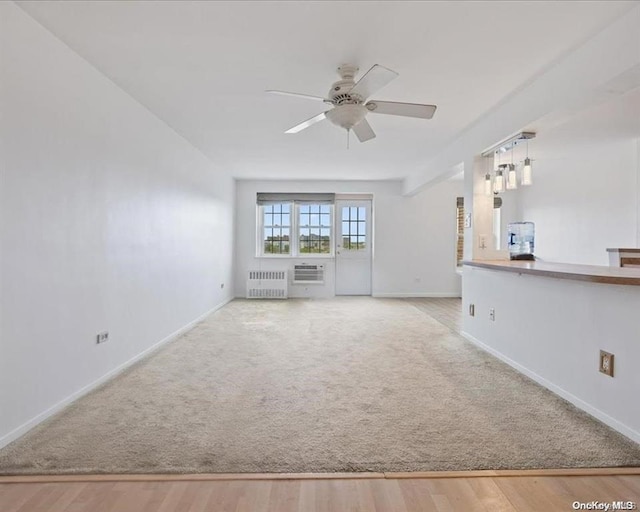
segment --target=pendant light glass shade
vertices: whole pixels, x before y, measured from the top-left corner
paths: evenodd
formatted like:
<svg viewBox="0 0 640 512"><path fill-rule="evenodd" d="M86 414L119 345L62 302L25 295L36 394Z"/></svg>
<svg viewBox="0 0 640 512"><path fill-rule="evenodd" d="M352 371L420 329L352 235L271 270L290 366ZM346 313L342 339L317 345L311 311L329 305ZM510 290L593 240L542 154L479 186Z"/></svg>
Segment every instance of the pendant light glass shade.
<svg viewBox="0 0 640 512"><path fill-rule="evenodd" d="M502 169L501 169L496 170L493 186L494 184L493 190L495 194L503 193L505 190L505 181Z"/></svg>
<svg viewBox="0 0 640 512"><path fill-rule="evenodd" d="M493 187L491 175L492 174L488 173L485 176L484 187L484 191L485 195L489 196L493 195Z"/></svg>
<svg viewBox="0 0 640 512"><path fill-rule="evenodd" d="M517 188L517 179L516 168L514 164L509 164L507 169L506 186L507 190L512 190Z"/></svg>
<svg viewBox="0 0 640 512"><path fill-rule="evenodd" d="M528 157L524 159L524 164L522 172L521 183L524 187L532 184L532 168L531 161Z"/></svg>

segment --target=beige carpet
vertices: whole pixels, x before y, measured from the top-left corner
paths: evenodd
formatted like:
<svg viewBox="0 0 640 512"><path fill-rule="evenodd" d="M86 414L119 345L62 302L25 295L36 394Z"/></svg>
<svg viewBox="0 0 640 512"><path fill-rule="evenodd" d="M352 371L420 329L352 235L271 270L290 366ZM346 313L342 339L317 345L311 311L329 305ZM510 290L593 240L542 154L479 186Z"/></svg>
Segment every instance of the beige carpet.
<svg viewBox="0 0 640 512"><path fill-rule="evenodd" d="M611 466L640 466L640 447L468 343L455 333L406 301L389 299L347 298L331 300L234 301L182 337L0 451L0 474L56 473L259 472L396 471Z"/></svg>

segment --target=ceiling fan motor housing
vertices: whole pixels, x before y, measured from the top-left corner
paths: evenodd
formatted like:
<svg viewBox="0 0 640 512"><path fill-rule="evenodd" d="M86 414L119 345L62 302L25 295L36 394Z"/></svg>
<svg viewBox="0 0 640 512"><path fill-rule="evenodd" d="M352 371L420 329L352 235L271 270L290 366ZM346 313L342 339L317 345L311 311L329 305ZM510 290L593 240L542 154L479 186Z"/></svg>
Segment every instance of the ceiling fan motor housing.
<svg viewBox="0 0 640 512"><path fill-rule="evenodd" d="M358 95L353 95L349 94L350 90L355 86L355 80L354 78L359 69L358 67L350 64L344 64L337 69L341 78L342 79L332 84L328 97L334 105L353 104L358 104L363 102L363 98Z"/></svg>
<svg viewBox="0 0 640 512"><path fill-rule="evenodd" d="M368 111L363 104L363 98L359 95L349 93L355 84L354 78L359 69L356 65L344 64L337 69L342 79L332 84L328 97L335 107L326 113L326 117L334 124L345 129L350 130L364 119Z"/></svg>
<svg viewBox="0 0 640 512"><path fill-rule="evenodd" d="M328 94L328 97L334 105L353 104L357 104L362 103L362 98L358 95L352 95L348 92L354 87L355 83L352 79L336 81L332 86Z"/></svg>

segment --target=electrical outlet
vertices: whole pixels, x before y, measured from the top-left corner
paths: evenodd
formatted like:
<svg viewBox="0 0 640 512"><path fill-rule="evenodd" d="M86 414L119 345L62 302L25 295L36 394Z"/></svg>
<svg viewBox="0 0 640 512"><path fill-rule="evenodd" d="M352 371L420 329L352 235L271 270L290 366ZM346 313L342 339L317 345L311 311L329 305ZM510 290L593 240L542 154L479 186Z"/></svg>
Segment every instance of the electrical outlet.
<svg viewBox="0 0 640 512"><path fill-rule="evenodd" d="M495 309L493 308L492 307L489 311L489 318L491 321L495 321Z"/></svg>
<svg viewBox="0 0 640 512"><path fill-rule="evenodd" d="M613 377L614 375L614 354L609 353L602 350L600 350L599 365L599 371L604 374Z"/></svg>
<svg viewBox="0 0 640 512"><path fill-rule="evenodd" d="M99 333L96 335L96 343L99 344L103 343L109 340L109 333L108 331L104 331Z"/></svg>
<svg viewBox="0 0 640 512"><path fill-rule="evenodd" d="M475 316L475 305L473 304L469 304L469 316Z"/></svg>

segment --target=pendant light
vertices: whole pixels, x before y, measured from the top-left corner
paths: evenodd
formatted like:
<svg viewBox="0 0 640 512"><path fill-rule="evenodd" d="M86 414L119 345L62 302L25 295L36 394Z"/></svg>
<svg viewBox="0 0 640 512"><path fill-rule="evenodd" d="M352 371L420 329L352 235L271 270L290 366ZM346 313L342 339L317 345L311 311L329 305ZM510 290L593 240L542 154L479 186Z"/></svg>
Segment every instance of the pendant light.
<svg viewBox="0 0 640 512"><path fill-rule="evenodd" d="M495 173L494 184L493 190L495 194L499 194L505 192L505 180L503 172L502 166L499 166Z"/></svg>
<svg viewBox="0 0 640 512"><path fill-rule="evenodd" d="M517 182L516 169L514 164L509 164L507 168L506 189L510 190L517 189Z"/></svg>
<svg viewBox="0 0 640 512"><path fill-rule="evenodd" d="M532 168L531 161L528 155L528 139L526 142L526 157L524 161L524 164L522 172L521 181L521 185L527 186L532 184Z"/></svg>
<svg viewBox="0 0 640 512"><path fill-rule="evenodd" d="M491 175L490 173L486 173L485 175L484 186L484 192L486 196L492 196L493 194L493 187Z"/></svg>
<svg viewBox="0 0 640 512"><path fill-rule="evenodd" d="M521 132L492 146L481 153L482 157L493 157L493 167L495 170L495 174L490 171L485 174L485 194L490 195L489 190L492 190L494 194L498 194L508 190L518 189L518 170L514 162L514 148L523 142L527 143L526 157L523 163L523 167L520 178L520 185L526 186L532 184L532 165L528 153L528 140L536 137L536 132ZM511 150L511 164L501 164L500 159L501 154Z"/></svg>
<svg viewBox="0 0 640 512"><path fill-rule="evenodd" d="M492 178L489 159L486 157L483 158L484 166L486 171L484 181L484 194L487 196L493 196L493 187ZM490 168L487 170L488 166Z"/></svg>
<svg viewBox="0 0 640 512"><path fill-rule="evenodd" d="M506 189L512 190L517 188L517 181L516 168L513 162L513 147L511 150L511 163L507 166Z"/></svg>
<svg viewBox="0 0 640 512"><path fill-rule="evenodd" d="M493 194L499 194L505 192L505 178L503 170L505 166L501 162L501 151L497 150L494 154L494 165L496 167L495 174L493 178ZM496 166L495 157L497 154L497 166Z"/></svg>

